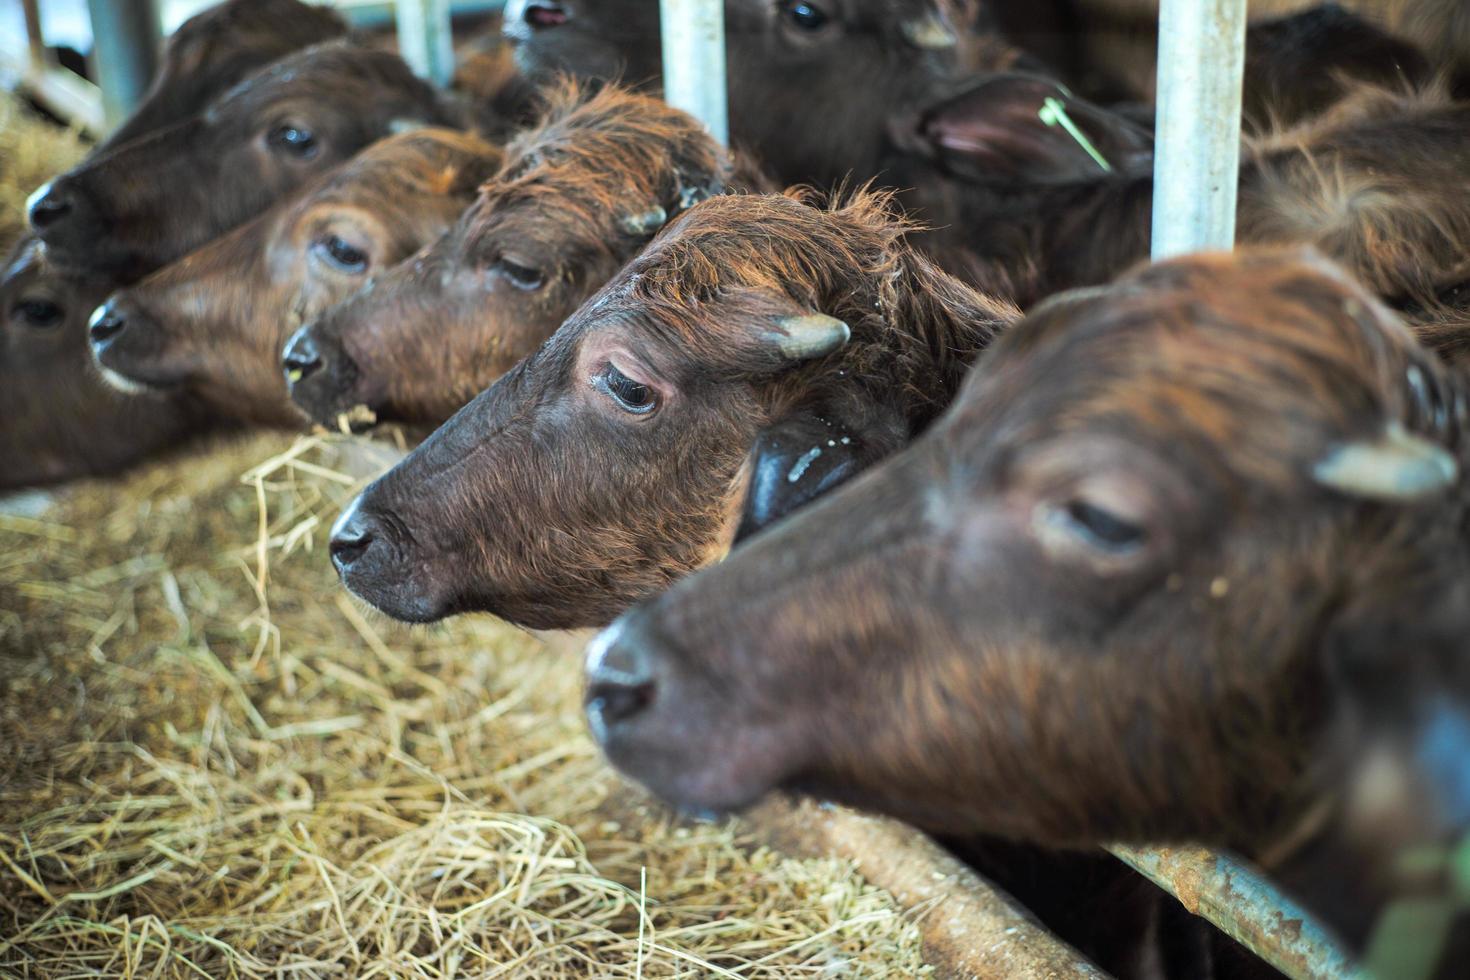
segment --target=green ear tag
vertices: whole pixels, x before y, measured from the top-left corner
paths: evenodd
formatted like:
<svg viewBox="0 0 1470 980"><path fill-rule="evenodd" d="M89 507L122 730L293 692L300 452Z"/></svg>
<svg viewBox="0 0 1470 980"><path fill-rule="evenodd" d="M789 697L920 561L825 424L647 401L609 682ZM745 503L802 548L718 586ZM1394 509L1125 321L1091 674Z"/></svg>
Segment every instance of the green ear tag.
<svg viewBox="0 0 1470 980"><path fill-rule="evenodd" d="M1064 104L1056 97L1046 97L1038 114L1039 119L1049 127L1060 125L1089 156L1100 166L1103 171L1111 173L1113 168L1100 152L1096 149L1066 112Z"/></svg>

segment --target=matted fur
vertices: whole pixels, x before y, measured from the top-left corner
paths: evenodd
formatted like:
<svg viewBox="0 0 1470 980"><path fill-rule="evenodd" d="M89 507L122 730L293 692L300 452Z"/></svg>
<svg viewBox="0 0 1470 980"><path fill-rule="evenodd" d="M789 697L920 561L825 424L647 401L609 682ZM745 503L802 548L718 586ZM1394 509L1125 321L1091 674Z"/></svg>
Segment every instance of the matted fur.
<svg viewBox="0 0 1470 980"><path fill-rule="evenodd" d="M694 118L655 99L612 86L594 90L565 79L546 92L542 119L509 145L502 170L480 188L478 198L451 231L411 261L378 278L371 290L351 298L310 326L308 333L325 362L321 371L296 386L292 397L317 420L328 425L358 404L367 405L379 419L439 423L544 341L561 321L647 243L664 222L700 199L729 190L761 188L765 180L722 148ZM505 275L501 263L507 259L540 276L535 288L523 289Z"/></svg>

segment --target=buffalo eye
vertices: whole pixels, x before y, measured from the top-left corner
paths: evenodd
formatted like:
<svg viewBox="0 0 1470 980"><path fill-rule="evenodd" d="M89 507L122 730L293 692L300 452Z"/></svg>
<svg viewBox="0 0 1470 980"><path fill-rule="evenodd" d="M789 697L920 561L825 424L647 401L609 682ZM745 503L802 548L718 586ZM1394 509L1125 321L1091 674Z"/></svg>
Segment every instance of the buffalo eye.
<svg viewBox="0 0 1470 980"><path fill-rule="evenodd" d="M544 283L544 277L539 270L502 256L496 264L498 271L517 288L528 291L538 290Z"/></svg>
<svg viewBox="0 0 1470 980"><path fill-rule="evenodd" d="M1079 500L1073 500L1052 513L1053 522L1090 547L1110 555L1124 555L1133 553L1142 546L1145 534L1143 529L1123 518L1101 507Z"/></svg>
<svg viewBox="0 0 1470 980"><path fill-rule="evenodd" d="M369 263L369 256L365 251L352 245L337 235L330 235L315 244L314 249L333 266L341 271L356 275L366 271Z"/></svg>
<svg viewBox="0 0 1470 980"><path fill-rule="evenodd" d="M610 363L597 378L595 384L604 391L623 409L636 415L646 415L656 407L656 396L651 388L625 375Z"/></svg>
<svg viewBox="0 0 1470 980"><path fill-rule="evenodd" d="M267 138L270 145L303 159L309 159L316 156L319 148L317 138L308 128L292 125L282 125L273 130Z"/></svg>
<svg viewBox="0 0 1470 980"><path fill-rule="evenodd" d="M24 299L14 305L11 314L12 319L31 327L44 328L51 328L60 324L64 317L64 311L57 303L40 299Z"/></svg>
<svg viewBox="0 0 1470 980"><path fill-rule="evenodd" d="M783 4L782 11L785 17L794 25L803 31L814 32L821 30L829 23L829 15L819 6L806 0L792 0Z"/></svg>

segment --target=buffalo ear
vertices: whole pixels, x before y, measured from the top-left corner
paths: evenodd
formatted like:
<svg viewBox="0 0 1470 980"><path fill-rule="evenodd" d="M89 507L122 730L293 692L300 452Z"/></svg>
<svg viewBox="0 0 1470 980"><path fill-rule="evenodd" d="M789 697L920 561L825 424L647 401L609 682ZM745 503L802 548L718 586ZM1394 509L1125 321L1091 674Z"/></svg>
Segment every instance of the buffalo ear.
<svg viewBox="0 0 1470 980"><path fill-rule="evenodd" d="M917 141L917 148L957 175L979 180L998 179L1055 182L1085 179L1111 172L1138 172L1151 164L1153 137L1149 131L1121 115L1074 97L1063 86L1042 76L1020 73L992 75L921 114L915 132L903 142Z"/></svg>
<svg viewBox="0 0 1470 980"><path fill-rule="evenodd" d="M750 458L750 479L735 539L737 543L855 476L897 447L879 430L864 433L815 410L799 410L764 429L756 439Z"/></svg>

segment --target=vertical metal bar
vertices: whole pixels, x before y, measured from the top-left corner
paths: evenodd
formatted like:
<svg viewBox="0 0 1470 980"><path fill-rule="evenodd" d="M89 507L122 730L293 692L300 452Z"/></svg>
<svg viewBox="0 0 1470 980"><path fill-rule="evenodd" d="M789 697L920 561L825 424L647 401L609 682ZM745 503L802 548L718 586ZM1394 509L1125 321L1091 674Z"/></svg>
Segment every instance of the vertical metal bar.
<svg viewBox="0 0 1470 980"><path fill-rule="evenodd" d="M702 122L719 142L728 144L728 121L724 19L724 0L660 0L664 94L668 104L690 113Z"/></svg>
<svg viewBox="0 0 1470 980"><path fill-rule="evenodd" d="M1335 941L1309 915L1251 869L1227 857L1202 848L1188 847L1154 849L1112 845L1107 849L1178 899L1190 913L1203 917L1292 980L1364 980Z"/></svg>
<svg viewBox="0 0 1470 980"><path fill-rule="evenodd" d="M1203 249L1228 249L1233 247L1239 164L1241 102L1247 0L1162 0L1160 11L1154 204L1152 228L1152 254L1155 259Z"/></svg>
<svg viewBox="0 0 1470 980"><path fill-rule="evenodd" d="M30 62L33 69L39 68L49 62L45 45L39 9L39 0L21 0L28 42Z"/></svg>
<svg viewBox="0 0 1470 980"><path fill-rule="evenodd" d="M104 117L109 128L114 128L131 113L146 92L158 60L161 29L155 0L87 0L93 35L94 65L103 99Z"/></svg>
<svg viewBox="0 0 1470 980"><path fill-rule="evenodd" d="M450 12L450 0L398 0L395 4L396 26L400 54L416 74L437 85L447 85L453 76L454 66Z"/></svg>

